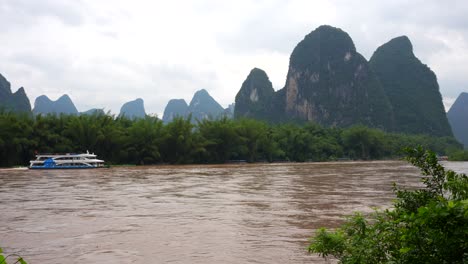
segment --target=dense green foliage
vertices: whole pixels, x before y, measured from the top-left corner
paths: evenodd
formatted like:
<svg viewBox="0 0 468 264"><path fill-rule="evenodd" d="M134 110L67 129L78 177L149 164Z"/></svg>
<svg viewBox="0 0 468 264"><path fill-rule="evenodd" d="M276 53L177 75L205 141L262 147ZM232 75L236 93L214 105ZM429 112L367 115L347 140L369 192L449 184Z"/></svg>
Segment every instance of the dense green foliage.
<svg viewBox="0 0 468 264"><path fill-rule="evenodd" d="M358 213L348 219L344 225L333 231L329 231L323 228L318 230L313 238L308 250L324 257L332 256L338 259L340 263L446 263L468 263L468 177L464 174L458 174L450 170L446 170L438 163L436 155L432 152L425 151L421 148L407 149L407 161L420 168L423 176L424 189L405 190L395 186L395 192L397 199L394 204L394 208L383 211L378 211L366 217Z"/></svg>
<svg viewBox="0 0 468 264"><path fill-rule="evenodd" d="M27 262L20 256L14 253L10 254L5 254L5 256L2 248L0 248L0 264L6 264L8 263L7 260L10 259L13 261L9 263L11 263L18 264L16 263L23 264L27 264Z"/></svg>
<svg viewBox="0 0 468 264"><path fill-rule="evenodd" d="M383 45L376 50L369 62L372 69L377 75L382 85L387 96L392 104L395 118L395 131L404 133L423 134L427 134L437 136L453 136L447 119L442 100L436 76L432 70L421 62L413 53L412 45L410 41L406 36L401 36L393 39Z"/></svg>
<svg viewBox="0 0 468 264"><path fill-rule="evenodd" d="M337 128L327 128L311 123L305 125L289 124L279 124L273 125L260 121L248 119L231 119L203 120L194 125L189 118L175 118L172 122L165 124L155 117L131 120L126 118L100 114L92 115L51 115L43 116L17 115L10 113L0 113L0 166L28 165L35 153L66 153L91 151L110 164L209 163L224 163L233 160L244 160L249 162L266 161L324 161L342 158L357 159L380 159L400 156L400 149L405 146L423 145L441 154L446 154L447 150L461 150L461 145L452 138L436 138L418 135L389 134L382 131L361 126L356 126L345 129Z"/></svg>

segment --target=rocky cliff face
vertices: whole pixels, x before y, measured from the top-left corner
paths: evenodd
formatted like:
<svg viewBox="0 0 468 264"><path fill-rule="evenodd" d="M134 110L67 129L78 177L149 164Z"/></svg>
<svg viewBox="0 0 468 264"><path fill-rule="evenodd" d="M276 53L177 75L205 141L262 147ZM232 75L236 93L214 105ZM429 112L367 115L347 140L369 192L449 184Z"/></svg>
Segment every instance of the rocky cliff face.
<svg viewBox="0 0 468 264"><path fill-rule="evenodd" d="M212 98L206 90L203 89L196 92L193 97L188 108L188 113L192 113L192 120L201 120L209 118L215 119L223 115L224 109L217 101Z"/></svg>
<svg viewBox="0 0 468 264"><path fill-rule="evenodd" d="M266 73L258 69L253 70L244 82L236 98L236 106L235 117L251 117L275 122L292 121L313 121L325 126L336 126L343 127L360 124L391 131L438 136L452 136L444 110L435 74L414 56L411 43L407 37L396 38L378 48L369 62L357 51L350 36L340 29L329 26L320 26L305 37L292 51L285 87L275 93Z"/></svg>
<svg viewBox="0 0 468 264"><path fill-rule="evenodd" d="M285 112L287 117L307 121L313 121L326 126L338 126L343 127L355 124L362 124L389 130L393 129L393 113L392 108L375 74L371 71L368 63L363 56L356 51L354 44L349 35L340 29L329 26L321 26L309 34L295 48L290 58L290 63L284 93Z"/></svg>
<svg viewBox="0 0 468 264"><path fill-rule="evenodd" d="M185 100L183 99L171 99L165 108L163 116L163 122L168 123L172 121L175 117L186 117L188 110L188 106Z"/></svg>
<svg viewBox="0 0 468 264"><path fill-rule="evenodd" d="M47 96L43 95L36 98L34 105L33 113L36 115L41 114L78 114L78 111L69 96L65 94L55 101L50 100Z"/></svg>
<svg viewBox="0 0 468 264"><path fill-rule="evenodd" d="M23 87L20 88L14 93L11 92L11 86L5 77L0 74L0 110L10 111L15 112L22 112L31 113L31 107L30 102L27 96Z"/></svg>
<svg viewBox="0 0 468 264"><path fill-rule="evenodd" d="M143 99L139 98L133 101L130 101L122 105L119 116L124 116L131 119L138 118L143 118L146 116Z"/></svg>
<svg viewBox="0 0 468 264"><path fill-rule="evenodd" d="M437 136L451 136L452 134L444 109L439 88L435 74L414 55L412 45L407 36L402 36L393 39L383 45L376 50L371 58L370 63L372 69L377 75L394 109L395 121L395 131L416 134L427 134Z"/></svg>
<svg viewBox="0 0 468 264"><path fill-rule="evenodd" d="M448 119L452 129L454 135L457 140L464 144L465 149L468 149L468 93L465 92L460 94L450 109L447 114Z"/></svg>
<svg viewBox="0 0 468 264"><path fill-rule="evenodd" d="M236 118L243 117L266 120L270 120L274 118L272 115L271 111L273 107L273 101L275 94L272 84L264 70L253 68L242 85L241 88L237 94L235 100L235 106L234 115Z"/></svg>

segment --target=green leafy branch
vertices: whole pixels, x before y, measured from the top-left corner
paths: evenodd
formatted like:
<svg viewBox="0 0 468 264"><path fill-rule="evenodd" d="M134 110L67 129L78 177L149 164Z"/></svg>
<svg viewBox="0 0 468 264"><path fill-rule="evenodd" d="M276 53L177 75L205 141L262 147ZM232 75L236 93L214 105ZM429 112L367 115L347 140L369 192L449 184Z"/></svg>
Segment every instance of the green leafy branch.
<svg viewBox="0 0 468 264"><path fill-rule="evenodd" d="M413 190L404 190L394 185L394 191L397 197L392 210L377 211L367 216L357 213L347 219L343 225L332 231L322 228L317 230L308 248L309 252L318 254L325 258L332 257L345 264L352 263L390 263L468 263L468 177L464 174L459 174L445 168L439 164L435 154L420 147L405 150L407 154L406 160L421 170L424 188Z"/></svg>
<svg viewBox="0 0 468 264"><path fill-rule="evenodd" d="M10 257L14 258L17 260L12 264L27 264L27 263L22 257L15 253L12 253L5 256L4 255L2 248L0 248L0 264L7 264L7 259Z"/></svg>

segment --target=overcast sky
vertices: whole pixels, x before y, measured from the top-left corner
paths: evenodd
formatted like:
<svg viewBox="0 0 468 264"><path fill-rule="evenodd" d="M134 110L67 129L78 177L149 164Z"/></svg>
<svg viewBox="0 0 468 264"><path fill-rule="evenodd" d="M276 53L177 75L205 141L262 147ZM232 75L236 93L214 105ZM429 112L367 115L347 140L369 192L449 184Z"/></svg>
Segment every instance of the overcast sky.
<svg viewBox="0 0 468 264"><path fill-rule="evenodd" d="M377 47L397 36L407 35L412 42L416 56L436 73L445 105L449 106L462 91L468 91L468 1L411 0L373 1L251 0L224 1L216 0L179 1L67 0L0 0L0 71L12 84L12 91L24 86L33 106L36 97L43 94L54 100L66 93L71 97L79 111L102 107L117 114L123 103L140 97L144 99L146 112L161 115L168 101L173 98L184 98L188 104L195 91L205 88L224 108L232 102L251 68L258 67L266 71L276 91L284 86L288 67L289 56L295 46L307 34L322 24L326 24L341 28L351 36L359 52L369 59Z"/></svg>

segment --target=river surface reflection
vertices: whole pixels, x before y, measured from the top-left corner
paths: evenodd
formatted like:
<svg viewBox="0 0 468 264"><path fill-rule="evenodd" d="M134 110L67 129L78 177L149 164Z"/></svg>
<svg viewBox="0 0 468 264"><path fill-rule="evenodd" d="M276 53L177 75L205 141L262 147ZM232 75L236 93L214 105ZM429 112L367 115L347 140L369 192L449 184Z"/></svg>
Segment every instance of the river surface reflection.
<svg viewBox="0 0 468 264"><path fill-rule="evenodd" d="M160 166L146 167L117 167L109 169L56 171L0 170L0 245L7 251L19 252L30 264L41 263L325 263L319 258L308 254L306 250L309 238L317 227L336 227L342 220L342 216L357 210L371 212L373 207L389 207L394 196L391 191L393 181L402 186L417 186L419 182L418 171L404 162L394 161L377 162L349 162L221 165ZM445 162L446 166L460 172L468 173L468 163Z"/></svg>

